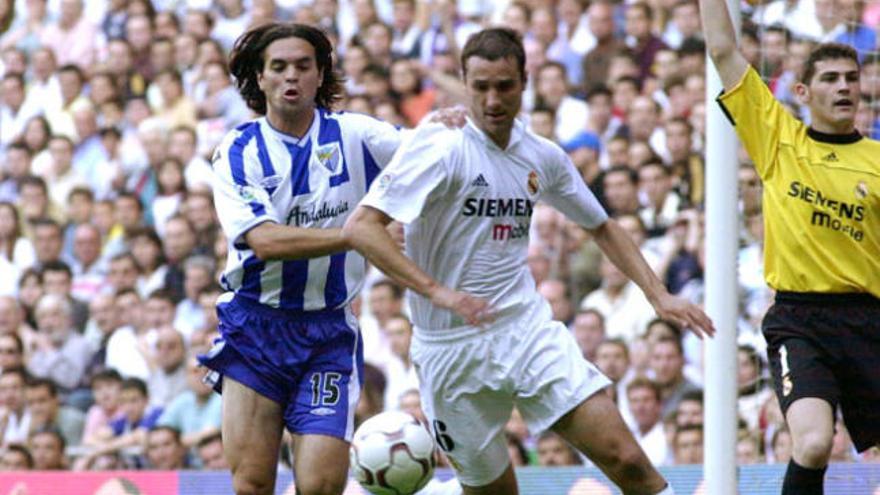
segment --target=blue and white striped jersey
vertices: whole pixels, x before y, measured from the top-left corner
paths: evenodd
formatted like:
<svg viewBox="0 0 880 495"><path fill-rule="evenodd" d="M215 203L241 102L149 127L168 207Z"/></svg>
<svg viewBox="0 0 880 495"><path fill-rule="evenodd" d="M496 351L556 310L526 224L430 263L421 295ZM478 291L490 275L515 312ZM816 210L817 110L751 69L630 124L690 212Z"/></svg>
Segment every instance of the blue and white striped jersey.
<svg viewBox="0 0 880 495"><path fill-rule="evenodd" d="M264 117L241 125L226 136L218 147L213 160L215 206L229 246L227 265L221 281L225 289L241 297L276 308L303 311L340 308L349 302L360 290L365 272L365 260L353 250L319 258L262 262L246 244L244 234L257 225L267 221L304 228L325 228L342 227L379 172L390 160L400 143L400 132L393 126L364 115L348 113L335 113L316 108L312 126L304 138L298 139L275 130Z"/></svg>

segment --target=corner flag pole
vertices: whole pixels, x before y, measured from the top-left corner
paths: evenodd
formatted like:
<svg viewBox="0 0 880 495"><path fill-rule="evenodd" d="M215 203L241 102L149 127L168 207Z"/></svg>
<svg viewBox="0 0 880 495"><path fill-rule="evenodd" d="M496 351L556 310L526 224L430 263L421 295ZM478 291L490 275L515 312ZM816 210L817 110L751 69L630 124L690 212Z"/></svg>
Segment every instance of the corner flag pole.
<svg viewBox="0 0 880 495"><path fill-rule="evenodd" d="M712 62L707 56L706 71L707 104L706 113L706 231L705 306L716 327L717 332L714 338L706 340L705 364L704 467L705 493L716 495L732 495L737 493L737 471L735 451L737 416L736 345L738 303L737 260L739 227L737 198L738 140L732 125L714 100L724 88ZM727 0L728 8L737 34L740 28L739 0Z"/></svg>

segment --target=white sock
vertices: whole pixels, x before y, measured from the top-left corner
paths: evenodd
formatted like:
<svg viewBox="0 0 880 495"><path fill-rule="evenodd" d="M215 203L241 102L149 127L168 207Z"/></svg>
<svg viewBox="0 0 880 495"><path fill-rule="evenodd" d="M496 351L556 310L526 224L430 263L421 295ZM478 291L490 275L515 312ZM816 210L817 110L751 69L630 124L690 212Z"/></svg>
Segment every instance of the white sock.
<svg viewBox="0 0 880 495"><path fill-rule="evenodd" d="M421 490L416 495L462 495L462 490L461 486L456 478L452 478L444 482L439 481L438 479L434 478Z"/></svg>

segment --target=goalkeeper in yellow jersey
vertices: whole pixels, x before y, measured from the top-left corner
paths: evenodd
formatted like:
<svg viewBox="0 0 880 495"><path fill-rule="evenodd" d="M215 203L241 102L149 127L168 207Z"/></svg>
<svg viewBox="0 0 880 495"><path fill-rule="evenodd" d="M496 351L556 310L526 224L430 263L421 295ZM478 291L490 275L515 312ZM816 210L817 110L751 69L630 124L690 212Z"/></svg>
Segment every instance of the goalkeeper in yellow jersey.
<svg viewBox="0 0 880 495"><path fill-rule="evenodd" d="M707 47L725 88L717 100L733 124L762 179L765 226L765 279L776 292L775 303L764 318L763 327L775 388L793 439L793 453L783 484L783 495L823 494L823 478L831 450L837 406L859 452L880 443L880 235L880 143L859 135L854 126L860 95L859 66L856 50L841 44L820 44L811 54L793 92L810 111L810 126L796 119L780 105L738 49L735 34L724 0L700 0Z"/></svg>

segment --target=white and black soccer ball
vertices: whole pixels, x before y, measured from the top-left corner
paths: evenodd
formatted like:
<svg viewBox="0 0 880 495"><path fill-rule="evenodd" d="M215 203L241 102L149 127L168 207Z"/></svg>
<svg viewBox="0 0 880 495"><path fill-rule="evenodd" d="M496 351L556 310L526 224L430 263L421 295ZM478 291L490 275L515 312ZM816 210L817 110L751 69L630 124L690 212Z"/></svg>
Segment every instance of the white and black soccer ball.
<svg viewBox="0 0 880 495"><path fill-rule="evenodd" d="M350 451L351 466L355 479L369 492L376 495L412 495L426 485L433 476L435 461L434 455L435 449L433 438L426 428L412 415L402 412L394 411L379 414L365 421L355 432Z"/></svg>

